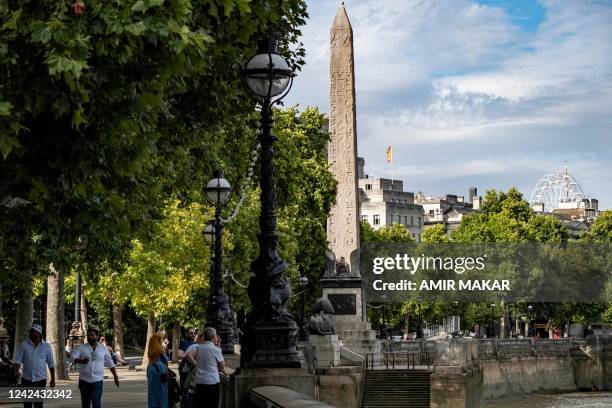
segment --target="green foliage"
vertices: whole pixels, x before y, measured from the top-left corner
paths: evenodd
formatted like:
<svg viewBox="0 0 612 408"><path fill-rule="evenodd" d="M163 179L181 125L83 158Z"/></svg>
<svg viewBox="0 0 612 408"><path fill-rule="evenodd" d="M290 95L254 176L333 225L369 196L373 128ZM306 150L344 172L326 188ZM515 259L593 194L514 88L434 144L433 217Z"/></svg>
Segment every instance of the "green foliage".
<svg viewBox="0 0 612 408"><path fill-rule="evenodd" d="M601 213L586 232L581 235L580 240L586 242L605 242L609 243L612 242L612 210L608 210Z"/></svg>
<svg viewBox="0 0 612 408"><path fill-rule="evenodd" d="M422 237L423 242L428 243L441 243L448 242L451 240L445 232L445 228L443 224L437 224L430 227L425 228L423 232Z"/></svg>
<svg viewBox="0 0 612 408"><path fill-rule="evenodd" d="M361 241L368 243L382 243L405 242L415 242L409 230L401 224L394 223L390 226L385 226L375 230L367 221L360 221L360 227Z"/></svg>
<svg viewBox="0 0 612 408"><path fill-rule="evenodd" d="M125 271L109 282L110 290L114 286L121 292L114 295L120 298L128 299L137 312L146 317L151 313L157 317L164 316L174 319L179 319L186 323L191 319L202 317L203 309L190 310L188 306L191 297L207 288L210 265L209 259L210 248L204 241L202 233L206 220L210 215L203 212L201 206L196 204L181 206L181 202L173 201L168 204L164 212L164 217L156 226L152 239L146 242L134 240L128 263Z"/></svg>
<svg viewBox="0 0 612 408"><path fill-rule="evenodd" d="M31 203L16 210L0 209L0 248L7 257L0 266L10 282L19 282L19 272L27 268L43 274L49 262L68 271L77 263L100 265L108 264L108 270L122 271L134 238L147 242L153 235L167 200L177 198L192 203L214 167L224 168L235 185L240 183L254 139L253 101L246 93L241 78L241 67L256 51L257 42L277 29L282 35L281 51L298 70L303 63L304 49L296 45L306 14L304 0L287 0L274 5L244 0L180 0L169 2L154 0L89 1L84 15L75 15L69 2L44 0L0 2L0 154L0 200L17 197Z"/></svg>
<svg viewBox="0 0 612 408"><path fill-rule="evenodd" d="M511 188L507 193L490 190L486 193L484 202L482 207L483 211L466 215L457 229L452 234L453 240L459 242L495 242L516 243L539 242L552 242L559 243L568 241L568 233L564 226L553 217L537 214L530 208L528 202L524 200L521 193L515 188Z"/></svg>

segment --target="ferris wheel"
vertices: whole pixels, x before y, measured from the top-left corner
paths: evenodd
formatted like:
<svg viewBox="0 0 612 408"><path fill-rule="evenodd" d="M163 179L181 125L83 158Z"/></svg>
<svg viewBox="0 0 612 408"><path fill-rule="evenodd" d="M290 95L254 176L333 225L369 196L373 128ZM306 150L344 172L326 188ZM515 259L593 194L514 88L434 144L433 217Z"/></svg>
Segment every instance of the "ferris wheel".
<svg viewBox="0 0 612 408"><path fill-rule="evenodd" d="M530 205L543 204L545 212L550 212L561 207L569 207L578 208L583 201L587 198L577 180L569 174L566 167L565 172L547 174L540 179L532 192L530 200Z"/></svg>

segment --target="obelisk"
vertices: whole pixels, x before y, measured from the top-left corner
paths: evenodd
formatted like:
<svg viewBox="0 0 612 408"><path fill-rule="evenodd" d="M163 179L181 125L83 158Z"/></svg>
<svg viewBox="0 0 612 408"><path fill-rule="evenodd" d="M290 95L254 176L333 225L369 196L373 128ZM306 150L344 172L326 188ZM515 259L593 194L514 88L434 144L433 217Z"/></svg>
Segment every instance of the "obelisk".
<svg viewBox="0 0 612 408"><path fill-rule="evenodd" d="M328 268L322 281L323 295L329 299L336 310L337 320L355 320L359 321L363 319L363 308L359 267L359 248L360 244L359 225L359 198L357 166L357 147L353 33L344 5L341 5L334 19L330 32L330 100L329 121L330 141L328 147L328 160L331 171L338 182L336 204L332 207L327 224L327 235L329 247L335 258L335 266L330 269L328 261Z"/></svg>

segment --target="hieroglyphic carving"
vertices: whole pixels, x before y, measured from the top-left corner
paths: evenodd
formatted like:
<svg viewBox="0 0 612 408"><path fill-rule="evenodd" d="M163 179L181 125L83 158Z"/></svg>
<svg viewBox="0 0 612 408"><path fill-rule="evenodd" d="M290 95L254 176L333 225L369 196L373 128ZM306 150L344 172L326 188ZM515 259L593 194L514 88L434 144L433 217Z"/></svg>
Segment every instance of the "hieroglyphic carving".
<svg viewBox="0 0 612 408"><path fill-rule="evenodd" d="M331 139L328 148L328 158L332 172L338 182L336 205L332 208L328 222L328 242L337 259L350 260L353 252L359 249L359 219L357 161L357 150L355 104L353 37L351 26L343 6L341 6L333 22L330 33L331 56L330 63L330 108L329 127ZM358 265L351 265L350 274L359 276Z"/></svg>

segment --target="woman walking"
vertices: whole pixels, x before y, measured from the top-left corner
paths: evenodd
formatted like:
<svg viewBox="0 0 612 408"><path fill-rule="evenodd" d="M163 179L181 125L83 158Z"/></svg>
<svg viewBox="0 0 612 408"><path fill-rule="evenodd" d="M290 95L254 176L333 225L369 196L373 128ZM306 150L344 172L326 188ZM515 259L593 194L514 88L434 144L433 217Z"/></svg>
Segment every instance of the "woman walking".
<svg viewBox="0 0 612 408"><path fill-rule="evenodd" d="M163 334L158 332L149 339L148 354L149 364L147 370L147 376L148 390L147 394L148 400L148 408L168 408L168 379L167 364L168 360L164 354L165 349L162 343Z"/></svg>

